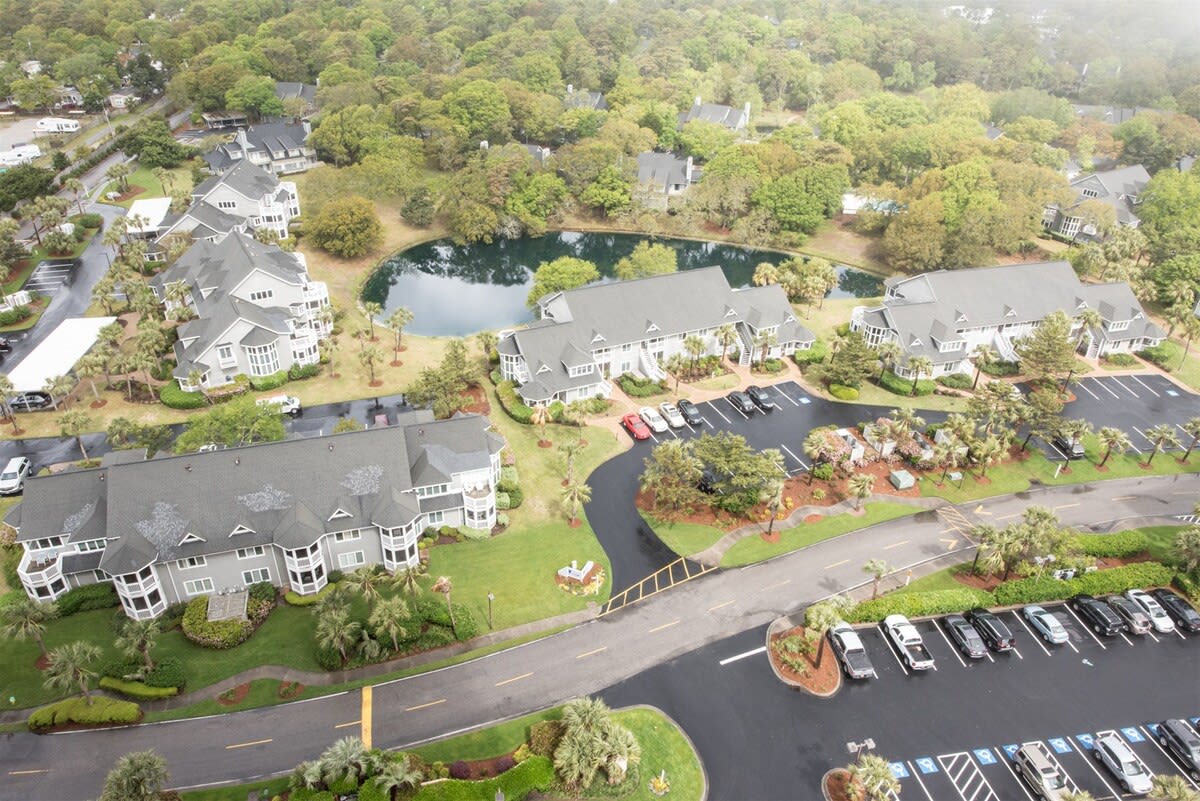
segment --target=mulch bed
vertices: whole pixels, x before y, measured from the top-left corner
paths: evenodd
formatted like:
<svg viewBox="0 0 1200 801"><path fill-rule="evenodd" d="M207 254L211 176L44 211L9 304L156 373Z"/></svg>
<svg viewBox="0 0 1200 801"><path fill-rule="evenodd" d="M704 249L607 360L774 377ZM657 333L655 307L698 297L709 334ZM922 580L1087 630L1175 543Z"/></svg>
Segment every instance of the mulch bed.
<svg viewBox="0 0 1200 801"><path fill-rule="evenodd" d="M304 691L305 686L298 682L281 681L277 692L278 698L286 700L296 698Z"/></svg>
<svg viewBox="0 0 1200 801"><path fill-rule="evenodd" d="M230 707L236 706L246 699L251 687L249 683L243 683L221 694L217 698L217 702L223 706Z"/></svg>
<svg viewBox="0 0 1200 801"><path fill-rule="evenodd" d="M977 575L972 575L968 569L963 571L950 573L956 581L967 587L991 591L1003 582L1003 572L987 575L981 572ZM1134 556L1121 558L1113 557L1096 558L1096 565L1097 569L1107 569L1124 565L1152 561L1152 557L1146 552ZM1018 574L1014 573L1009 576L1010 579L1020 578Z"/></svg>
<svg viewBox="0 0 1200 801"><path fill-rule="evenodd" d="M848 770L839 768L832 771L826 776L824 789L831 801L856 801L861 798L865 797L865 790L860 783L854 779ZM856 785L852 789L851 785Z"/></svg>
<svg viewBox="0 0 1200 801"><path fill-rule="evenodd" d="M470 402L465 406L463 410L469 413L475 413L486 415L490 413L491 407L485 389L480 386L471 386L463 394L471 398Z"/></svg>
<svg viewBox="0 0 1200 801"><path fill-rule="evenodd" d="M144 187L135 184L131 184L127 191L118 196L113 202L123 202L136 196L146 191Z"/></svg>
<svg viewBox="0 0 1200 801"><path fill-rule="evenodd" d="M826 645L823 659L819 668L814 661L821 645L816 644L812 657L800 656L809 668L807 675L799 674L775 658L774 649L768 649L772 664L779 673L787 679L801 685L812 692L822 694L830 693L839 685L839 665L830 647ZM794 627L771 636L772 643L794 635L804 635L804 627Z"/></svg>
<svg viewBox="0 0 1200 801"><path fill-rule="evenodd" d="M490 778L500 775L498 763L506 757L511 758L515 751L510 752L487 759L468 761L465 763L469 771L468 780L476 780Z"/></svg>

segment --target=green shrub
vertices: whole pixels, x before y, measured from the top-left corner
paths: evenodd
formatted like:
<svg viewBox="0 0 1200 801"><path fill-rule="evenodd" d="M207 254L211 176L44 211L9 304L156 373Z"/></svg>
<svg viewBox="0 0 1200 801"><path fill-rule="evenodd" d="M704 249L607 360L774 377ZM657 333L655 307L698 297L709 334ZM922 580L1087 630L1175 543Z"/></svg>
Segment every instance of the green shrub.
<svg viewBox="0 0 1200 801"><path fill-rule="evenodd" d="M834 474L834 467L831 463L826 462L814 465L811 469L812 478L823 480L831 480Z"/></svg>
<svg viewBox="0 0 1200 801"><path fill-rule="evenodd" d="M457 641L453 631L449 627L435 626L430 626L413 641L413 650L424 651L432 650L450 645Z"/></svg>
<svg viewBox="0 0 1200 801"><path fill-rule="evenodd" d="M307 365L293 364L289 369L287 373L288 379L294 381L307 379L315 377L319 374L321 367L320 362Z"/></svg>
<svg viewBox="0 0 1200 801"><path fill-rule="evenodd" d="M510 503L510 509L514 509L519 508L523 501L523 492L518 488L515 487L508 492Z"/></svg>
<svg viewBox="0 0 1200 801"><path fill-rule="evenodd" d="M565 730L565 725L559 720L546 720L531 724L529 744L530 749L535 755L544 756L551 756L556 748Z"/></svg>
<svg viewBox="0 0 1200 801"><path fill-rule="evenodd" d="M478 781L472 781L452 779L422 786L413 798L413 801L494 801L499 790L508 801L523 799L532 791L544 792L549 790L555 779L554 767L550 759L543 756L535 756L496 777Z"/></svg>
<svg viewBox="0 0 1200 801"><path fill-rule="evenodd" d="M173 696L178 693L178 689L174 687L152 687L140 681L127 681L107 676L100 678L99 686L103 689L111 690L132 698L146 700L155 700Z"/></svg>
<svg viewBox="0 0 1200 801"><path fill-rule="evenodd" d="M288 795L290 801L336 801L336 795L331 791L327 790L319 791L311 789L305 787L301 787L290 791Z"/></svg>
<svg viewBox="0 0 1200 801"><path fill-rule="evenodd" d="M489 372L489 379L491 380L492 384L498 386L503 379L502 378L501 370L495 369Z"/></svg>
<svg viewBox="0 0 1200 801"><path fill-rule="evenodd" d="M175 657L163 657L157 661L154 669L147 674L143 681L148 687L163 688L171 688L180 689L186 684L186 677L183 667Z"/></svg>
<svg viewBox="0 0 1200 801"><path fill-rule="evenodd" d="M1119 367L1137 367L1139 364L1138 360L1131 354L1127 353L1113 353L1101 357L1101 361Z"/></svg>
<svg viewBox="0 0 1200 801"><path fill-rule="evenodd" d="M764 362L754 362L754 369L771 374L775 374L780 372L784 369L784 365L782 361L776 358L769 358Z"/></svg>
<svg viewBox="0 0 1200 801"><path fill-rule="evenodd" d="M511 502L509 493L498 491L496 493L496 510L507 510L511 509Z"/></svg>
<svg viewBox="0 0 1200 801"><path fill-rule="evenodd" d="M507 528L510 523L510 517L506 514L496 514L496 525L501 528Z"/></svg>
<svg viewBox="0 0 1200 801"><path fill-rule="evenodd" d="M967 390L971 388L973 381L972 377L963 373L954 373L941 376L936 379L937 383L950 388Z"/></svg>
<svg viewBox="0 0 1200 801"><path fill-rule="evenodd" d="M506 465L501 468L500 477L498 485L498 490L507 491L511 488L518 486L519 482L519 475L516 465Z"/></svg>
<svg viewBox="0 0 1200 801"><path fill-rule="evenodd" d="M993 363L980 366L982 372L993 377L1001 377L1014 376L1019 374L1019 363L1012 361L998 361Z"/></svg>
<svg viewBox="0 0 1200 801"><path fill-rule="evenodd" d="M103 218L100 214L94 213L85 213L75 215L70 218L76 225L84 228L95 229L103 228Z"/></svg>
<svg viewBox="0 0 1200 801"><path fill-rule="evenodd" d="M807 366L823 362L828 357L828 345L824 340L818 339L813 342L811 347L807 349L799 349L794 352L792 356L793 360L803 371Z"/></svg>
<svg viewBox="0 0 1200 801"><path fill-rule="evenodd" d="M655 381L648 378L635 376L631 373L625 373L617 378L617 382L623 391L629 396L635 398L649 397L666 393L669 389L666 381Z"/></svg>
<svg viewBox="0 0 1200 801"><path fill-rule="evenodd" d="M340 670L344 667L340 652L335 648L318 648L315 655L316 661L320 668L330 672Z"/></svg>
<svg viewBox="0 0 1200 801"><path fill-rule="evenodd" d="M596 415L606 413L610 407L612 402L610 400L600 396L596 396L585 400L585 407L588 414Z"/></svg>
<svg viewBox="0 0 1200 801"><path fill-rule="evenodd" d="M850 622L865 622L880 621L892 614L901 614L911 617L918 617L966 611L972 607L993 605L993 595L986 591L964 587L959 589L893 594L859 604L847 615Z"/></svg>
<svg viewBox="0 0 1200 801"><path fill-rule="evenodd" d="M1200 582L1194 576L1183 573L1180 573L1175 576L1173 583L1178 590L1194 602L1200 599Z"/></svg>
<svg viewBox="0 0 1200 801"><path fill-rule="evenodd" d="M513 382L505 380L496 385L496 394L501 406L512 419L521 424L528 425L532 424L533 409L527 405L517 393Z"/></svg>
<svg viewBox="0 0 1200 801"><path fill-rule="evenodd" d="M307 595L302 596L291 590L284 594L284 599L288 605L300 607L310 606L316 604L334 590L336 583L332 579L332 572L328 584L315 594Z"/></svg>
<svg viewBox="0 0 1200 801"><path fill-rule="evenodd" d="M465 526L458 528L458 534L468 541L481 541L489 539L491 535L490 529L481 529Z"/></svg>
<svg viewBox="0 0 1200 801"><path fill-rule="evenodd" d="M1148 539L1141 531L1132 530L1106 534L1080 534L1075 537L1074 543L1084 555L1099 558L1124 558L1140 554L1148 549Z"/></svg>
<svg viewBox="0 0 1200 801"><path fill-rule="evenodd" d="M164 361L159 361L151 367L150 373L152 378L158 381L166 381L171 377L172 369L171 363Z"/></svg>
<svg viewBox="0 0 1200 801"><path fill-rule="evenodd" d="M0 325L13 325L23 321L32 316L33 312L28 306L23 305L8 309L0 312Z"/></svg>
<svg viewBox="0 0 1200 801"><path fill-rule="evenodd" d="M1169 370L1171 361L1171 351L1165 342L1150 348L1137 352L1138 356L1164 369Z"/></svg>
<svg viewBox="0 0 1200 801"><path fill-rule="evenodd" d="M344 579L344 572L336 568L329 571L327 579L328 584L338 584Z"/></svg>
<svg viewBox="0 0 1200 801"><path fill-rule="evenodd" d="M57 602L58 609L61 616L69 616L80 612L117 607L120 603L113 584L108 582L86 585L72 589L59 598Z"/></svg>
<svg viewBox="0 0 1200 801"><path fill-rule="evenodd" d="M339 797L354 792L358 787L357 777L351 775L347 775L329 784L329 790Z"/></svg>
<svg viewBox="0 0 1200 801"><path fill-rule="evenodd" d="M836 333L841 336L844 337L849 335L851 331L851 327L850 323L846 322L838 325L835 329Z"/></svg>
<svg viewBox="0 0 1200 801"><path fill-rule="evenodd" d="M1058 580L1051 576L1033 577L1006 582L998 586L993 593L997 605L1013 605L1043 602L1068 598L1080 593L1095 595L1120 593L1129 589L1169 585L1174 577L1174 572L1162 564L1146 562L1086 573L1069 580Z"/></svg>
<svg viewBox="0 0 1200 801"><path fill-rule="evenodd" d="M860 394L858 389L840 384L830 384L828 388L831 395L835 398L840 400L849 401L857 400Z"/></svg>
<svg viewBox="0 0 1200 801"><path fill-rule="evenodd" d="M902 378L890 370L886 370L878 381L879 385L893 394L908 396L912 395L913 389L913 383L910 379ZM933 393L936 386L933 381L926 379L919 379L916 385L916 396L925 396Z"/></svg>
<svg viewBox="0 0 1200 801"><path fill-rule="evenodd" d="M288 371L280 371L267 376L258 377L250 376L250 386L255 390L264 391L277 389L287 383L288 379Z"/></svg>
<svg viewBox="0 0 1200 801"><path fill-rule="evenodd" d="M27 723L30 729L34 731L44 730L53 726L70 724L89 725L122 725L138 723L143 713L136 703L108 698L101 696L92 696L90 706L85 698L69 698L35 710L29 717Z"/></svg>
<svg viewBox="0 0 1200 801"><path fill-rule="evenodd" d="M277 596L277 589L271 582L267 581L253 583L248 589L250 598L264 602L275 603Z"/></svg>
<svg viewBox="0 0 1200 801"><path fill-rule="evenodd" d="M162 386L159 391L159 399L165 406L175 409L196 409L207 405L207 400L201 392L184 392L175 381L170 381Z"/></svg>
<svg viewBox="0 0 1200 801"><path fill-rule="evenodd" d="M391 801L391 797L390 793L381 789L374 779L370 779L363 783L358 790L358 801Z"/></svg>
<svg viewBox="0 0 1200 801"><path fill-rule="evenodd" d="M182 628L186 637L193 642L204 647L219 649L226 649L234 647L245 641L253 631L253 627L249 620L231 620L209 621L207 617L209 600L208 596L202 596L189 602L182 621Z"/></svg>
<svg viewBox="0 0 1200 801"><path fill-rule="evenodd" d="M550 421L562 424L564 421L565 404L558 400L553 400L547 408Z"/></svg>

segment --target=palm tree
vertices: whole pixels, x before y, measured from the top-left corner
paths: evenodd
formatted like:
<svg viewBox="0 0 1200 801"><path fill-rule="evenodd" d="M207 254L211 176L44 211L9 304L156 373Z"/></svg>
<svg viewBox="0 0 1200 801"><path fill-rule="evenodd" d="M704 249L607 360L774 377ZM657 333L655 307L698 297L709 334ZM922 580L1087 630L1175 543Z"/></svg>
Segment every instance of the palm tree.
<svg viewBox="0 0 1200 801"><path fill-rule="evenodd" d="M894 366L904 352L902 347L898 342L889 339L882 342L876 346L875 351L880 363L880 372L877 380L881 382L886 371Z"/></svg>
<svg viewBox="0 0 1200 801"><path fill-rule="evenodd" d="M814 431L810 431L804 439L802 447L806 457L810 460L812 467L814 467L826 458L828 445L824 432ZM809 485L811 486L814 479L811 467L809 470Z"/></svg>
<svg viewBox="0 0 1200 801"><path fill-rule="evenodd" d="M337 336L331 335L330 337L319 341L319 347L322 357L328 360L329 368L329 374L331 378L336 375L335 366L335 356L337 352L338 340Z"/></svg>
<svg viewBox="0 0 1200 801"><path fill-rule="evenodd" d="M57 410L61 400L65 407L69 395L76 384L69 375L59 375L48 378L43 387L43 391L50 395L53 409Z"/></svg>
<svg viewBox="0 0 1200 801"><path fill-rule="evenodd" d="M578 519L579 507L591 500L591 489L588 484L571 480L561 491L562 498L569 511L569 517L571 525L575 525Z"/></svg>
<svg viewBox="0 0 1200 801"><path fill-rule="evenodd" d="M9 397L14 390L13 384L6 374L0 374L0 404L3 408L5 416L9 417L14 429L14 434L19 434L20 430L15 417L15 411L8 402Z"/></svg>
<svg viewBox="0 0 1200 801"><path fill-rule="evenodd" d="M575 479L573 473L575 460L582 449L578 442L568 442L559 445L558 450L563 457L565 464L566 472L564 485L569 484Z"/></svg>
<svg viewBox="0 0 1200 801"><path fill-rule="evenodd" d="M863 473L858 473L850 477L848 483L848 487L851 493L856 499L855 510L861 510L863 501L872 494L875 481L875 477L869 474Z"/></svg>
<svg viewBox="0 0 1200 801"><path fill-rule="evenodd" d="M1151 464L1155 455L1167 445L1174 446L1179 446L1179 441L1172 426L1165 424L1160 424L1146 430L1145 436L1155 444L1146 462L1147 466Z"/></svg>
<svg viewBox="0 0 1200 801"><path fill-rule="evenodd" d="M1105 454L1099 466L1104 467L1114 451L1124 452L1131 447L1131 442L1128 436L1122 431L1114 427L1102 427L1097 434L1101 446L1105 448Z"/></svg>
<svg viewBox="0 0 1200 801"><path fill-rule="evenodd" d="M738 338L736 330L733 324L727 323L717 328L715 334L717 342L722 346L721 360L722 364L726 359L729 347L736 342Z"/></svg>
<svg viewBox="0 0 1200 801"><path fill-rule="evenodd" d="M826 633L835 625L840 622L844 616L854 604L849 598L839 595L835 595L829 598L809 606L805 613L805 627L810 635L820 640L815 665L818 669L821 665L826 646Z"/></svg>
<svg viewBox="0 0 1200 801"><path fill-rule="evenodd" d="M62 646L50 652L47 656L48 663L44 685L47 689L56 689L67 692L77 685L90 707L93 701L88 686L90 680L97 674L90 667L102 655L99 647L87 641L77 641Z"/></svg>
<svg viewBox="0 0 1200 801"><path fill-rule="evenodd" d="M991 551L999 533L999 529L993 525L984 523L978 525L973 529L973 533L977 542L977 547L975 556L973 560L970 572L973 576L977 574L977 569L982 553Z"/></svg>
<svg viewBox="0 0 1200 801"><path fill-rule="evenodd" d="M375 367L378 362L382 361L383 356L381 351L375 346L363 348L358 354L359 360L369 371L369 386L376 386L376 376Z"/></svg>
<svg viewBox="0 0 1200 801"><path fill-rule="evenodd" d="M1156 801L1200 801L1200 793L1195 792L1192 787L1184 777L1176 774L1157 774L1152 779L1152 788L1149 796Z"/></svg>
<svg viewBox="0 0 1200 801"><path fill-rule="evenodd" d="M779 283L780 277L780 273L778 265L768 262L761 262L756 267L752 276L752 282L754 286L765 286Z"/></svg>
<svg viewBox="0 0 1200 801"><path fill-rule="evenodd" d="M129 187L128 178L132 171L131 166L127 163L123 162L119 162L108 169L105 174L106 178L118 182L122 192L127 192Z"/></svg>
<svg viewBox="0 0 1200 801"><path fill-rule="evenodd" d="M116 646L128 656L132 658L140 656L147 671L152 671L155 665L150 655L151 650L155 647L157 638L162 631L156 619L137 620L129 619L124 621L115 642Z"/></svg>
<svg viewBox="0 0 1200 801"><path fill-rule="evenodd" d="M926 421L913 410L906 408L892 409L889 413L889 417L893 420L896 425L896 430L902 435L908 434L914 430L919 430L925 426Z"/></svg>
<svg viewBox="0 0 1200 801"><path fill-rule="evenodd" d="M973 444L971 451L975 462L981 467L980 478L985 478L988 467L997 462L1001 457L1004 451L1003 444L995 437L987 437Z"/></svg>
<svg viewBox="0 0 1200 801"><path fill-rule="evenodd" d="M765 364L770 348L778 342L775 330L761 330L755 335L754 342L755 346L761 348L760 366Z"/></svg>
<svg viewBox="0 0 1200 801"><path fill-rule="evenodd" d="M398 651L398 640L407 635L407 630L401 622L408 619L410 615L408 606L402 597L396 596L380 600L370 615L368 623L376 632L390 638L394 651Z"/></svg>
<svg viewBox="0 0 1200 801"><path fill-rule="evenodd" d="M97 405L99 405L101 400L95 381L96 377L105 373L107 367L105 354L102 349L95 348L80 359L75 367L76 373L81 377L88 379L91 388Z"/></svg>
<svg viewBox="0 0 1200 801"><path fill-rule="evenodd" d="M1068 453L1072 452L1076 444L1093 429L1091 423L1083 419L1068 419L1060 422L1057 427L1059 437L1068 441Z"/></svg>
<svg viewBox="0 0 1200 801"><path fill-rule="evenodd" d="M376 338L374 333L375 317L382 312L382 307L380 303L373 301L366 301L363 305L369 328L368 329L370 341L375 342Z"/></svg>
<svg viewBox="0 0 1200 801"><path fill-rule="evenodd" d="M883 577L892 572L892 568L884 559L874 558L867 561L864 565L862 569L871 576L873 581L872 594L872 600L876 599L878 595L879 584Z"/></svg>
<svg viewBox="0 0 1200 801"><path fill-rule="evenodd" d="M498 337L494 332L488 331L482 331L476 335L476 339L480 346L482 351L484 362L484 368L486 373L491 364L491 351L496 348L498 341Z"/></svg>
<svg viewBox="0 0 1200 801"><path fill-rule="evenodd" d="M323 648L332 648L338 650L343 664L348 660L347 648L356 640L361 628L360 624L350 618L348 610L342 605L328 607L319 613L315 630L315 634L318 644Z"/></svg>
<svg viewBox="0 0 1200 801"><path fill-rule="evenodd" d="M76 409L65 412L60 419L61 435L65 437L74 437L82 455L83 460L87 460L88 456L82 441L82 433L90 429L93 422L91 416L81 409Z"/></svg>
<svg viewBox="0 0 1200 801"><path fill-rule="evenodd" d="M691 358L691 369L692 375L695 375L697 365L706 348L706 342L700 337L694 334L686 337L683 342L683 347L685 351Z"/></svg>
<svg viewBox="0 0 1200 801"><path fill-rule="evenodd" d="M972 385L972 392L977 387L981 374L983 368L993 365L999 360L999 354L992 346L985 344L981 344L975 348L972 354L974 358L976 370L975 376Z"/></svg>
<svg viewBox="0 0 1200 801"><path fill-rule="evenodd" d="M589 408L587 402L581 399L576 399L567 404L564 410L565 415L567 419L575 423L579 429L578 443L581 449L584 447L584 435Z"/></svg>
<svg viewBox="0 0 1200 801"><path fill-rule="evenodd" d="M395 309L389 316L386 321L387 326L395 331L395 348L396 360L400 359L398 355L401 349L402 330L413 321L414 316L411 310L403 306Z"/></svg>
<svg viewBox="0 0 1200 801"><path fill-rule="evenodd" d="M1186 572L1190 573L1200 568L1200 526L1193 526L1177 533L1174 542L1174 548L1185 568Z"/></svg>
<svg viewBox="0 0 1200 801"><path fill-rule="evenodd" d="M133 752L121 756L114 767L106 777L99 801L158 801L169 776L166 760L151 749L140 752Z"/></svg>
<svg viewBox="0 0 1200 801"><path fill-rule="evenodd" d="M396 588L414 595L420 590L419 578L424 574L424 570L420 567L406 567L396 571L393 576L392 583Z"/></svg>
<svg viewBox="0 0 1200 801"><path fill-rule="evenodd" d="M46 623L58 617L59 613L57 605L53 603L44 604L22 596L0 609L0 630L4 637L21 641L31 638L36 642L44 659L48 654L43 638Z"/></svg>
<svg viewBox="0 0 1200 801"><path fill-rule="evenodd" d="M84 214L84 209L81 202L83 197L86 196L86 186L77 178L69 178L62 182L62 187L66 190L72 193L75 202L80 215Z"/></svg>
<svg viewBox="0 0 1200 801"><path fill-rule="evenodd" d="M769 513L769 520L767 534L768 538L773 535L773 528L779 509L783 504L786 483L783 476L774 476L764 481L763 494L767 503L767 509Z"/></svg>
<svg viewBox="0 0 1200 801"><path fill-rule="evenodd" d="M322 774L328 784L353 777L357 779L362 776L364 764L369 760L367 748L359 737L344 737L336 741L325 750L318 759Z"/></svg>
<svg viewBox="0 0 1200 801"><path fill-rule="evenodd" d="M402 791L415 788L420 784L423 778L423 772L413 767L406 754L400 753L384 765L374 779L375 783L394 801Z"/></svg>
<svg viewBox="0 0 1200 801"><path fill-rule="evenodd" d="M452 630L457 638L456 624L451 601L452 582L449 576L439 576L431 588L432 592L444 593L448 612L451 622Z"/></svg>
<svg viewBox="0 0 1200 801"><path fill-rule="evenodd" d="M915 397L919 380L922 375L931 374L933 369L933 364L930 358L922 356L913 356L908 359L908 368L913 376L913 381L910 394Z"/></svg>
<svg viewBox="0 0 1200 801"><path fill-rule="evenodd" d="M1193 417L1181 426L1184 432L1191 438L1181 462L1187 462L1192 452L1200 441L1200 417Z"/></svg>
<svg viewBox="0 0 1200 801"><path fill-rule="evenodd" d="M347 575L344 580L347 587L361 595L368 605L368 614L372 611L376 602L381 598L379 587L385 576L377 570L376 566L372 565L359 568Z"/></svg>
<svg viewBox="0 0 1200 801"><path fill-rule="evenodd" d="M1075 348L1077 351L1082 344L1085 337L1091 329L1100 327L1103 323L1103 318L1099 311L1088 307L1078 314L1075 319L1080 325L1080 330L1075 343Z"/></svg>
<svg viewBox="0 0 1200 801"><path fill-rule="evenodd" d="M939 486L944 485L949 471L960 466L962 457L962 444L955 435L950 435L942 442L935 445L933 451L935 464L943 466L943 472L938 482Z"/></svg>
<svg viewBox="0 0 1200 801"><path fill-rule="evenodd" d="M1187 360L1193 340L1200 336L1200 318L1193 315L1189 315L1181 322L1181 333L1185 341L1185 348L1181 358L1180 363L1177 369L1181 369Z"/></svg>
<svg viewBox="0 0 1200 801"><path fill-rule="evenodd" d="M546 438L546 426L550 419L550 413L546 404L540 404L533 407L531 418L531 423L539 428L539 445L547 444L542 447L547 447L549 442Z"/></svg>
<svg viewBox="0 0 1200 801"><path fill-rule="evenodd" d="M869 801L883 801L900 792L900 782L892 772L888 761L879 756L860 752L860 757L856 762L848 767L849 773L865 788Z"/></svg>

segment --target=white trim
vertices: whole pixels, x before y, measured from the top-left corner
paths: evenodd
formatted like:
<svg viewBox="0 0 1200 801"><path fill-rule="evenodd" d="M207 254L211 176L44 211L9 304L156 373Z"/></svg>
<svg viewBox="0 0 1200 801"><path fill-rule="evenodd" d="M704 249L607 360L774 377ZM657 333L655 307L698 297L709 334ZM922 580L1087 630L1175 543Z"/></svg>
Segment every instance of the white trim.
<svg viewBox="0 0 1200 801"><path fill-rule="evenodd" d="M338 556L339 567L344 570L358 567L365 564L365 555L363 551L353 551L340 554Z"/></svg>
<svg viewBox="0 0 1200 801"><path fill-rule="evenodd" d="M202 543L207 541L191 532L187 532L178 544L181 545L192 543Z"/></svg>
<svg viewBox="0 0 1200 801"><path fill-rule="evenodd" d="M264 546L252 546L236 550L236 558L239 560L244 560L262 557L266 552Z"/></svg>
<svg viewBox="0 0 1200 801"><path fill-rule="evenodd" d="M195 596L205 594L211 594L214 590L214 584L211 577L202 578L184 582L184 591L189 596Z"/></svg>
<svg viewBox="0 0 1200 801"><path fill-rule="evenodd" d="M202 555L198 556L187 557L176 560L176 565L178 569L183 570L205 567L207 563L206 557Z"/></svg>
<svg viewBox="0 0 1200 801"><path fill-rule="evenodd" d="M243 584L248 585L261 582L268 582L272 581L271 572L269 567L263 566L242 571Z"/></svg>

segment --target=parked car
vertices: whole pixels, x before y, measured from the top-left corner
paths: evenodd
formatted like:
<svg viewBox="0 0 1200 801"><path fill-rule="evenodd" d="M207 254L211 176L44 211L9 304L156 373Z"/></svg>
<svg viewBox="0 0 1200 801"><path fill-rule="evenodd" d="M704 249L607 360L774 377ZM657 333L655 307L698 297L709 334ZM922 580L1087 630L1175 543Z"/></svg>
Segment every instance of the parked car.
<svg viewBox="0 0 1200 801"><path fill-rule="evenodd" d="M667 422L654 407L647 406L640 408L638 414L650 429L655 433L663 433L667 432L669 427Z"/></svg>
<svg viewBox="0 0 1200 801"><path fill-rule="evenodd" d="M972 625L962 615L948 615L943 620L944 627L949 633L951 639L965 656L972 659L980 659L986 655L986 649L983 639Z"/></svg>
<svg viewBox="0 0 1200 801"><path fill-rule="evenodd" d="M1178 719L1168 719L1157 724L1156 738L1163 748L1178 760L1187 773L1195 780L1200 780L1200 736L1185 721Z"/></svg>
<svg viewBox="0 0 1200 801"><path fill-rule="evenodd" d="M256 403L260 406L275 405L279 406L280 413L295 416L301 413L301 403L297 397L284 394L279 394L273 396L257 399Z"/></svg>
<svg viewBox="0 0 1200 801"><path fill-rule="evenodd" d="M1107 768L1128 793L1143 795L1149 793L1152 788L1151 776L1137 759L1133 752L1117 732L1110 732L1095 738L1093 753L1096 759Z"/></svg>
<svg viewBox="0 0 1200 801"><path fill-rule="evenodd" d="M934 659L923 643L923 639L918 631L904 615L894 614L886 617L883 624L888 635L905 662L911 670L918 671L927 670L934 667Z"/></svg>
<svg viewBox="0 0 1200 801"><path fill-rule="evenodd" d="M1060 435L1055 435L1052 440L1055 447L1070 460L1083 459L1086 454L1083 444L1077 440L1073 442L1071 440Z"/></svg>
<svg viewBox="0 0 1200 801"><path fill-rule="evenodd" d="M52 406L52 401L51 397L48 393L39 391L33 391L20 394L14 397L9 400L9 406L16 411L32 411L46 408Z"/></svg>
<svg viewBox="0 0 1200 801"><path fill-rule="evenodd" d="M1037 744L1027 744L1018 749L1012 758L1016 771L1037 794L1043 801L1061 801L1065 796L1067 789L1065 778L1057 765L1053 763Z"/></svg>
<svg viewBox="0 0 1200 801"><path fill-rule="evenodd" d="M1023 615L1035 631L1047 641L1052 644L1063 644L1069 641L1069 634L1053 614L1042 607L1034 605L1026 607L1023 611Z"/></svg>
<svg viewBox="0 0 1200 801"><path fill-rule="evenodd" d="M622 417L622 425L630 434L636 440L645 440L650 438L651 434L650 430L639 416L634 413L628 413Z"/></svg>
<svg viewBox="0 0 1200 801"><path fill-rule="evenodd" d="M677 404L677 408L689 425L696 426L702 425L703 419L697 406L687 399L680 399Z"/></svg>
<svg viewBox="0 0 1200 801"><path fill-rule="evenodd" d="M716 485L717 479L717 473L710 467L704 467L701 471L700 477L697 483L697 488L702 492L710 495L719 493Z"/></svg>
<svg viewBox="0 0 1200 801"><path fill-rule="evenodd" d="M10 495L23 492L24 482L31 472L33 466L27 457L12 457L0 473L0 495Z"/></svg>
<svg viewBox="0 0 1200 801"><path fill-rule="evenodd" d="M1132 589L1125 592L1125 597L1140 607L1149 618L1152 626L1158 633L1170 633L1174 631L1175 625L1173 620L1156 600L1143 590Z"/></svg>
<svg viewBox="0 0 1200 801"><path fill-rule="evenodd" d="M1184 599L1170 590L1164 588L1160 588L1153 591L1152 595L1174 621L1178 629L1192 633L1200 632L1200 614Z"/></svg>
<svg viewBox="0 0 1200 801"><path fill-rule="evenodd" d="M0 337L0 353L7 353L12 350L12 346L9 340L4 337Z"/></svg>
<svg viewBox="0 0 1200 801"><path fill-rule="evenodd" d="M745 415L751 416L756 412L756 407L748 394L740 391L735 391L730 393L725 397L731 406Z"/></svg>
<svg viewBox="0 0 1200 801"><path fill-rule="evenodd" d="M997 616L988 610L980 607L972 609L965 614L965 618L974 626L990 649L999 652L1012 650L1015 646L1015 638L1006 624Z"/></svg>
<svg viewBox="0 0 1200 801"><path fill-rule="evenodd" d="M866 652L860 637L850 625L843 621L840 621L830 629L828 634L832 648L848 677L853 679L874 678L878 676Z"/></svg>
<svg viewBox="0 0 1200 801"><path fill-rule="evenodd" d="M745 391L757 408L765 413L771 412L779 407L771 398L766 389L755 385L747 387Z"/></svg>
<svg viewBox="0 0 1200 801"><path fill-rule="evenodd" d="M669 402L662 402L659 407L660 413L670 426L674 428L683 428L686 424L684 418L677 407Z"/></svg>
<svg viewBox="0 0 1200 801"><path fill-rule="evenodd" d="M1117 614L1108 605L1088 594L1078 594L1070 599L1070 605L1084 622L1097 634L1104 636L1113 636L1125 630L1125 624Z"/></svg>
<svg viewBox="0 0 1200 801"><path fill-rule="evenodd" d="M1122 620L1125 624L1129 633L1140 635L1146 634L1151 630L1152 626L1149 616L1138 605L1121 595L1111 595L1104 598L1104 600Z"/></svg>

